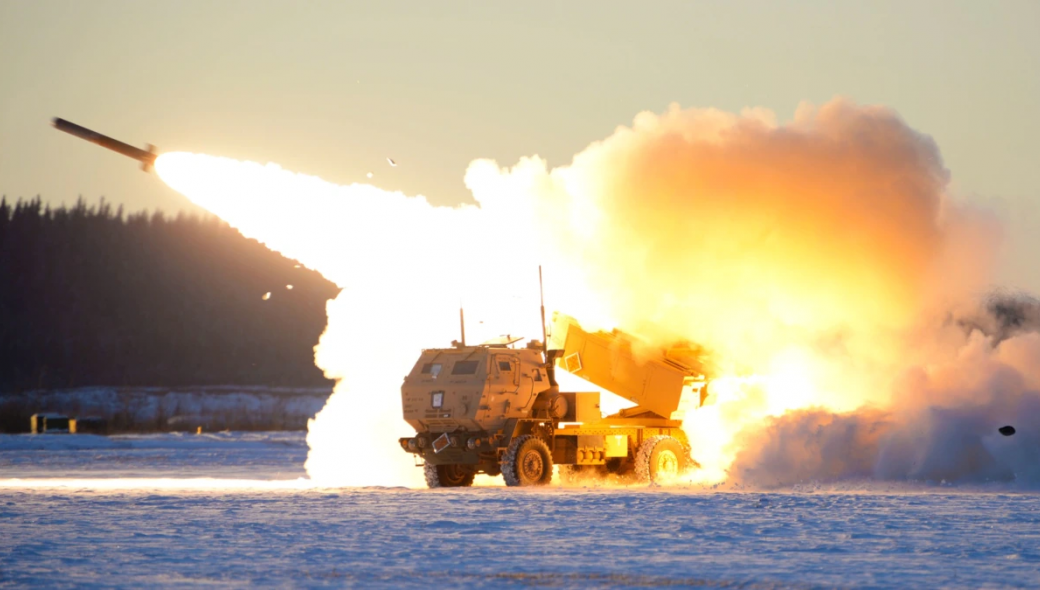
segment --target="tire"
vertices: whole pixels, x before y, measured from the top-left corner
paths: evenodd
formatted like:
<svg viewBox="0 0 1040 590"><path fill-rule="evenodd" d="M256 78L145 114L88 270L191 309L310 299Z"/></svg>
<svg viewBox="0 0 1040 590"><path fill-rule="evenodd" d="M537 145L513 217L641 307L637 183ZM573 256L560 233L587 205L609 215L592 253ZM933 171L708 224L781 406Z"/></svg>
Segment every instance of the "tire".
<svg viewBox="0 0 1040 590"><path fill-rule="evenodd" d="M428 488L451 487L468 487L472 485L475 475L475 471L463 465L434 465L430 463L426 463L424 467L424 474Z"/></svg>
<svg viewBox="0 0 1040 590"><path fill-rule="evenodd" d="M636 455L635 466L635 473L640 481L654 485L659 485L671 482L687 471L691 464L686 449L678 439L665 435L660 435L645 440L639 447Z"/></svg>
<svg viewBox="0 0 1040 590"><path fill-rule="evenodd" d="M553 473L553 464L550 450L543 440L531 435L523 435L513 440L503 456L501 463L503 477L507 486L542 486L547 485L551 482Z"/></svg>

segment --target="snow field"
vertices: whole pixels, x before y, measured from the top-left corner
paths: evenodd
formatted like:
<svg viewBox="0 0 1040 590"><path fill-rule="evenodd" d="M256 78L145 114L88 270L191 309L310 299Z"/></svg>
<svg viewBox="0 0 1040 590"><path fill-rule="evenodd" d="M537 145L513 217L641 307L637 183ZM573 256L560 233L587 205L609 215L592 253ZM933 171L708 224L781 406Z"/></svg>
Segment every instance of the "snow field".
<svg viewBox="0 0 1040 590"><path fill-rule="evenodd" d="M170 435L106 438L52 435L0 436L0 586L45 582L47 586L170 587L186 585L421 588L534 587L574 588L687 586L788 587L1030 587L1040 578L1040 495L993 488L986 490L925 486L846 491L728 492L686 488L476 488L457 490L412 490L396 488L295 489L306 450L302 433L231 433L206 436ZM72 489L46 487L52 486L80 478ZM157 477L172 478L167 488L154 484Z"/></svg>

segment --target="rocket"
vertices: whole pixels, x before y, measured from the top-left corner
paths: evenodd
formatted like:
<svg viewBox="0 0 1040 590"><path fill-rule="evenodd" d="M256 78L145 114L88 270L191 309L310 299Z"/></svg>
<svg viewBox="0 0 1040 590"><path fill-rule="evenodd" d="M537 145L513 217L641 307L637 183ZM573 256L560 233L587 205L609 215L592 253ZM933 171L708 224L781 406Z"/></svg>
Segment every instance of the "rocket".
<svg viewBox="0 0 1040 590"><path fill-rule="evenodd" d="M59 118L53 118L53 126L57 129L141 162L141 168L146 172L150 171L158 155L155 146L147 143L147 149L141 149L119 141L63 119Z"/></svg>

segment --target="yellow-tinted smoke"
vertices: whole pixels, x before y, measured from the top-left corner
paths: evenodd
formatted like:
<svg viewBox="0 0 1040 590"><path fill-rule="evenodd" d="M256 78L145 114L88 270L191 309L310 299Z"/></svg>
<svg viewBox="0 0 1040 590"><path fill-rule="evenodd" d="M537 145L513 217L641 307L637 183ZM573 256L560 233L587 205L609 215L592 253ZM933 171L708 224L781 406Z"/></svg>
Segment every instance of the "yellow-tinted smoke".
<svg viewBox="0 0 1040 590"><path fill-rule="evenodd" d="M548 222L537 226L559 265L581 276L582 296L594 314L573 300L564 310L586 322L621 326L663 345L684 337L712 349L715 369L713 404L689 416L686 425L697 459L706 467L694 476L701 481L719 481L741 445L735 434L767 417L813 405L843 412L867 403L886 404L892 379L923 356L913 345L920 325L988 284L995 234L990 224L950 202L944 194L948 177L935 142L911 129L889 108L859 106L839 99L817 108L804 104L789 124L777 125L771 112L751 109L739 115L713 110L671 108L663 114L641 113L632 125L585 149L570 165L549 171L540 160L528 160L507 171L485 162L472 165L466 180L479 201L507 194Z"/></svg>
<svg viewBox="0 0 1040 590"><path fill-rule="evenodd" d="M930 309L985 286L993 232L944 198L948 176L935 144L883 107L863 107L838 99L820 107L802 106L790 123L777 124L773 114L760 108L739 113L672 107L663 114L642 113L628 126L579 153L570 165L552 169L535 156L506 169L486 160L472 163L465 179L479 206L448 208L367 185L338 186L278 168L190 154L160 156L155 168L167 183L251 236L321 272L345 289L328 307L329 325L316 352L317 363L340 382L326 407L310 425L308 471L312 478L354 485L417 485L420 475L395 440L410 433L400 417L399 383L423 347L445 346L457 333L457 306L466 302L469 340L506 333L538 337L536 267L546 265L546 304L594 328L622 327L662 346L684 338L708 347L715 372L712 402L686 422L697 458L704 466L698 481L719 481L741 445L735 433L768 417L812 405L840 411L885 400L893 375L920 355L906 344Z"/></svg>

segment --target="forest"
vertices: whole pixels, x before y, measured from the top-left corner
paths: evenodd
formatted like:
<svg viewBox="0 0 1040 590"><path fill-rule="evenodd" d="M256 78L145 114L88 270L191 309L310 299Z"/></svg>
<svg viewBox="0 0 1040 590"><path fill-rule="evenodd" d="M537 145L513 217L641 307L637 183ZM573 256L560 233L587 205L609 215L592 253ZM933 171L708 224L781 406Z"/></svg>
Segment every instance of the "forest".
<svg viewBox="0 0 1040 590"><path fill-rule="evenodd" d="M91 386L149 386L254 385L314 387L332 385L314 365L313 350L326 324L325 304L340 290L324 277L242 235L219 218L182 214L170 217L159 212L127 214L106 204L88 205L81 198L73 207L46 208L38 197L30 201L0 199L0 393Z"/></svg>

